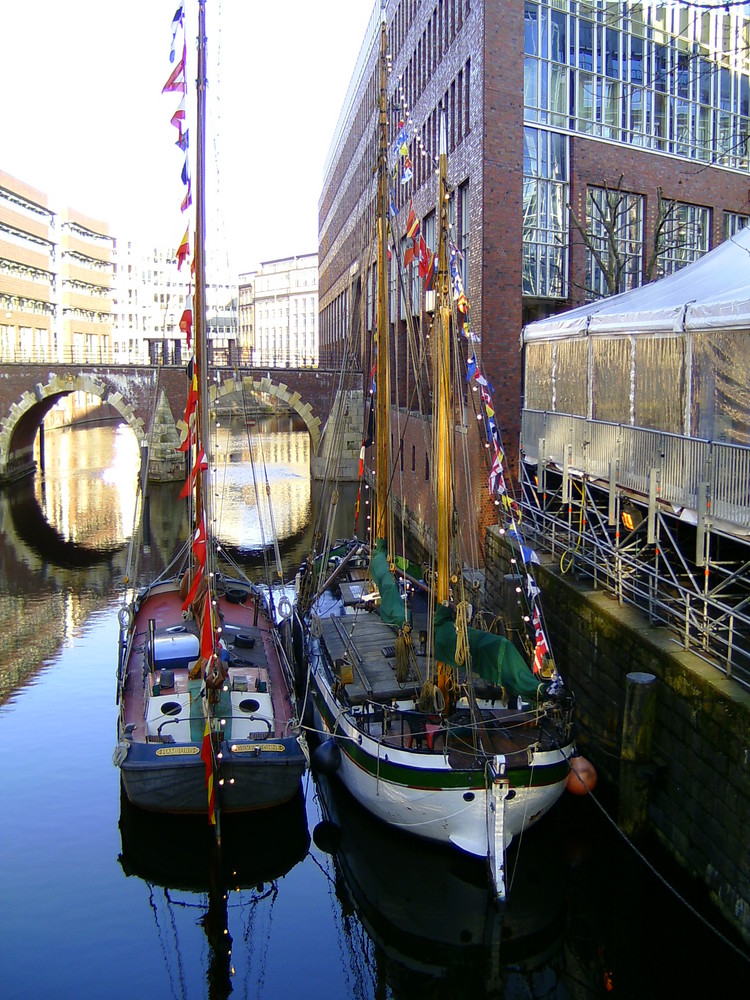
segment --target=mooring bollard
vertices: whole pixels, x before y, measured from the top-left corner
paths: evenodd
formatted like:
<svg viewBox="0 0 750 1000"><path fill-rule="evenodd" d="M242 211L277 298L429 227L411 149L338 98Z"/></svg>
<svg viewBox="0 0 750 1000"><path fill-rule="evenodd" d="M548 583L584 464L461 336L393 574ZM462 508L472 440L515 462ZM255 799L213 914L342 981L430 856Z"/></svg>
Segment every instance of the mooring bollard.
<svg viewBox="0 0 750 1000"><path fill-rule="evenodd" d="M655 674L643 672L632 672L626 676L626 692L622 731L618 822L623 832L632 837L637 837L645 831L647 819L649 780L644 767L650 760L652 739L656 713L656 698L657 690Z"/></svg>

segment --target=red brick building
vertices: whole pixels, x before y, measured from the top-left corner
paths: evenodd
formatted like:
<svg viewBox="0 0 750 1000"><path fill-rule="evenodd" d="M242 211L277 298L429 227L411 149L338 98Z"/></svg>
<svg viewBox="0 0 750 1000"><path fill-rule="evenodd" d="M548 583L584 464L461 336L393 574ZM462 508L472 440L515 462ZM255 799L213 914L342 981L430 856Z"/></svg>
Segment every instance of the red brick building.
<svg viewBox="0 0 750 1000"><path fill-rule="evenodd" d="M622 260L615 278L616 290L625 290L693 261L749 220L750 182L747 140L750 126L750 29L739 4L709 9L677 2L591 0L587 3L459 0L389 0L384 4L390 60L389 93L391 136L404 120L413 175L407 183L395 183L393 233L400 249L411 202L428 244L435 231L437 129L440 110L446 109L454 243L462 256L461 268L481 365L494 387L494 400L508 459L516 459L523 391L519 337L524 323L610 292L604 272L613 252ZM321 365L339 362L348 332L365 316L361 346L363 367L367 366L372 293L380 4L376 3L332 144L319 206L319 284ZM402 279L415 293L412 304L396 303L397 276L391 269L391 314L395 343L406 343L406 309L412 310L419 338L430 324L422 288L413 270ZM403 474L411 479L416 513L429 471L422 430L417 426L403 456ZM409 403L406 375L401 379L401 407Z"/></svg>

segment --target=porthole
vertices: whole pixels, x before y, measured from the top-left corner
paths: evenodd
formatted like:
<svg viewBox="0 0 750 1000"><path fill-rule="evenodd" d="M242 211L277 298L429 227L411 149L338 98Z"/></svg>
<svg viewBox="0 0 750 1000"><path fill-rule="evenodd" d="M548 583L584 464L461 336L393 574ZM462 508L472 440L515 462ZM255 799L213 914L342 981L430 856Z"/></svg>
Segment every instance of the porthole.
<svg viewBox="0 0 750 1000"><path fill-rule="evenodd" d="M474 801L476 795L472 792L468 791L463 794L463 798L466 802L470 802Z"/></svg>
<svg viewBox="0 0 750 1000"><path fill-rule="evenodd" d="M173 701L169 701L162 704L160 708L161 713L168 716L174 716L180 714L181 710L181 706L180 703Z"/></svg>
<svg viewBox="0 0 750 1000"><path fill-rule="evenodd" d="M245 698L240 701L239 706L240 710L246 713L253 713L258 711L260 707L260 703L254 698Z"/></svg>

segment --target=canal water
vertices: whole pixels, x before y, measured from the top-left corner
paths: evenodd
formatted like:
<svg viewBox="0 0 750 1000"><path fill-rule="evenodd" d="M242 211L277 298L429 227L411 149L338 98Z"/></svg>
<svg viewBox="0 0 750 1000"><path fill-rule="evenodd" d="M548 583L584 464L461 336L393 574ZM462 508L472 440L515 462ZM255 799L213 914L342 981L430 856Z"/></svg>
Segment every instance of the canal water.
<svg viewBox="0 0 750 1000"><path fill-rule="evenodd" d="M597 789L597 801L566 796L544 823L528 832L509 856L510 901L500 914L487 896L484 865L385 831L336 788L306 776L302 795L282 811L246 818L226 817L222 853L216 856L205 821L171 822L136 813L121 800L118 773L110 760L115 746L117 615L134 515L133 490L139 459L131 431L107 425L47 433L45 474L0 494L0 994L4 1000L74 998L327 998L558 998L747 995L750 965L696 916L616 834L603 811L609 808L607 789ZM280 547L289 578L307 552L316 497L309 479L309 443L305 429L279 419L224 430L216 524L225 543L253 574L261 570L260 550L272 527L258 514L247 434L262 436L263 450L252 462L268 478ZM147 575L167 564L187 525L176 485L151 489L149 526L140 562ZM720 926L706 899L683 882L653 847L650 861L713 926ZM353 496L342 497L340 534L351 534Z"/></svg>

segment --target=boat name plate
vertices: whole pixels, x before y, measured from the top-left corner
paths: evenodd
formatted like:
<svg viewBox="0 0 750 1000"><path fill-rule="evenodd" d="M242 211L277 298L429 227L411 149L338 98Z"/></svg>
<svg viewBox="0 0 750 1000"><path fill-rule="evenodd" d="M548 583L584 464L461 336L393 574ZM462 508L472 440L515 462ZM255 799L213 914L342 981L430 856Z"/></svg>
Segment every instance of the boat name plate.
<svg viewBox="0 0 750 1000"><path fill-rule="evenodd" d="M285 748L283 744L277 743L256 743L254 744L231 744L230 748L233 753L243 753L263 751L266 752L284 752Z"/></svg>
<svg viewBox="0 0 750 1000"><path fill-rule="evenodd" d="M200 753L200 748L196 746L179 746L177 747L162 747L156 750L156 756L183 756L181 755L192 756Z"/></svg>

